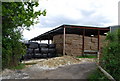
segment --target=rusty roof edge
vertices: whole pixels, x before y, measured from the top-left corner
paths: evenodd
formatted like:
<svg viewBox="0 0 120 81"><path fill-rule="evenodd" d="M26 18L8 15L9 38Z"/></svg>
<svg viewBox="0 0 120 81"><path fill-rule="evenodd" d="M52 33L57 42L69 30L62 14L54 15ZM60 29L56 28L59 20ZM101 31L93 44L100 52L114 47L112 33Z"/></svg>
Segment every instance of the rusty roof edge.
<svg viewBox="0 0 120 81"><path fill-rule="evenodd" d="M83 27L84 28L85 27L89 29L89 28L93 28L104 29L109 29L110 27L111 26L105 27L100 27L90 26L86 26L74 25L70 25L64 24L51 30L42 34L35 37L29 40L30 41L35 40L40 37L46 35L50 34L50 33L58 30L64 27L70 26L68 28L72 26L76 27L80 28L78 27Z"/></svg>

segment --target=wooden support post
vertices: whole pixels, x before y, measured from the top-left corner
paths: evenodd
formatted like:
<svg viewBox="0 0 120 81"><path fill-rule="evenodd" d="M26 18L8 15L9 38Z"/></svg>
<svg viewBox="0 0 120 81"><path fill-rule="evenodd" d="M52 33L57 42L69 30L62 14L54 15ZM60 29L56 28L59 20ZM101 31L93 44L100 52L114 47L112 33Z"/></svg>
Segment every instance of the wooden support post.
<svg viewBox="0 0 120 81"><path fill-rule="evenodd" d="M50 36L48 36L48 50L47 57L49 57L48 53L49 55L49 49L50 39L49 41ZM49 35L50 35L50 34L49 33Z"/></svg>
<svg viewBox="0 0 120 81"><path fill-rule="evenodd" d="M100 33L100 30L98 30L98 54L97 52L98 58L98 66L100 62L100 50L99 52L100 48L100 35L99 37Z"/></svg>
<svg viewBox="0 0 120 81"><path fill-rule="evenodd" d="M50 44L50 33L48 36L48 44Z"/></svg>
<svg viewBox="0 0 120 81"><path fill-rule="evenodd" d="M100 30L98 30L98 52L100 48L100 35L99 37L100 33Z"/></svg>
<svg viewBox="0 0 120 81"><path fill-rule="evenodd" d="M83 29L83 33L82 40L82 56L84 56L84 39L85 33L85 29Z"/></svg>
<svg viewBox="0 0 120 81"><path fill-rule="evenodd" d="M50 44L50 40L48 38L48 44Z"/></svg>
<svg viewBox="0 0 120 81"><path fill-rule="evenodd" d="M65 28L64 26L63 33L63 55L65 55Z"/></svg>
<svg viewBox="0 0 120 81"><path fill-rule="evenodd" d="M49 54L48 56L49 52L49 48L50 40L48 38L48 50L47 57L49 57Z"/></svg>

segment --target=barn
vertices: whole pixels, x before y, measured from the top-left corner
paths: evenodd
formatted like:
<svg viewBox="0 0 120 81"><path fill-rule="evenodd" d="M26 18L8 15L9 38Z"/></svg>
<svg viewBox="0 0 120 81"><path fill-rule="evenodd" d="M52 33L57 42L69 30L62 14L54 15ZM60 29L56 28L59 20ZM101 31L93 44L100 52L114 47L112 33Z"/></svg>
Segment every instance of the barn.
<svg viewBox="0 0 120 81"><path fill-rule="evenodd" d="M75 56L79 56L83 55L87 53L91 54L98 53L103 46L104 44L103 42L106 36L107 32L111 31L110 30L110 27L98 27L86 26L70 25L62 25L54 29L44 33L38 36L31 39L30 41L37 41L48 40L48 44L50 44L50 41L52 41L51 43L55 44L56 46L56 51L57 49L56 53L59 55L57 56L66 55Z"/></svg>

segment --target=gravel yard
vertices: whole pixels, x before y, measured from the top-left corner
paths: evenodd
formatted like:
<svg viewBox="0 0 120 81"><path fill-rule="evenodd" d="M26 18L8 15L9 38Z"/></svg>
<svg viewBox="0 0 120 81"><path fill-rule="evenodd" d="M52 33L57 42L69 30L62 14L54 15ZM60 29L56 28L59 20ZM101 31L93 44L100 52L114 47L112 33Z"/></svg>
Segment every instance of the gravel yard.
<svg viewBox="0 0 120 81"><path fill-rule="evenodd" d="M85 79L90 72L94 69L96 68L95 61L95 59L87 58L76 58L69 56L62 56L64 57L59 57L47 59L39 59L35 60L25 61L22 63L36 63L36 64L29 66L25 66L27 67L21 70L14 70L14 71L7 69L3 71L2 76L3 79L47 79L45 78L50 79Z"/></svg>

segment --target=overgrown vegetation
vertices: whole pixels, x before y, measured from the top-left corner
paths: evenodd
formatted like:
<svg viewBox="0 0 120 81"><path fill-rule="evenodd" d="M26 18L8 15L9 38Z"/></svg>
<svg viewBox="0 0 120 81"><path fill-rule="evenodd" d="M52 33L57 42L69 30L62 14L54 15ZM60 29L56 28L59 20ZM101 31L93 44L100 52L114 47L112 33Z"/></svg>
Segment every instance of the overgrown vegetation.
<svg viewBox="0 0 120 81"><path fill-rule="evenodd" d="M102 54L102 58L100 60L100 64L104 70L105 69L112 77L113 75L113 79L114 77L116 81L120 81L120 29L116 30L115 32L109 33L108 34L106 38L107 43L106 46L104 46ZM88 78L92 80L89 81L95 81L99 79L105 79L106 81L105 77L106 76L102 74L104 73L102 73L98 70L96 71Z"/></svg>
<svg viewBox="0 0 120 81"><path fill-rule="evenodd" d="M108 33L107 37L106 38L107 42L108 42L106 46L103 48L103 52L101 62L101 66L110 74L117 80L120 80L120 29L116 30L116 31L112 33Z"/></svg>
<svg viewBox="0 0 120 81"><path fill-rule="evenodd" d="M25 49L26 51L24 44L21 43L23 42L19 42L22 40L22 31L25 29L29 30L29 28L30 26L35 24L38 21L35 21L36 17L37 19L41 14L45 16L46 12L45 9L42 13L42 11L34 11L34 7L37 7L39 5L38 2L32 2L28 1L30 2L3 2L2 5L2 68L7 68L14 67L18 66L19 62L19 60L24 53L25 55Z"/></svg>

